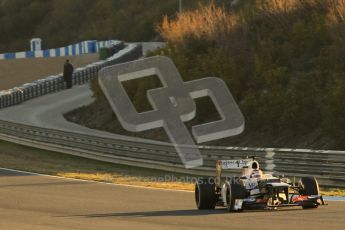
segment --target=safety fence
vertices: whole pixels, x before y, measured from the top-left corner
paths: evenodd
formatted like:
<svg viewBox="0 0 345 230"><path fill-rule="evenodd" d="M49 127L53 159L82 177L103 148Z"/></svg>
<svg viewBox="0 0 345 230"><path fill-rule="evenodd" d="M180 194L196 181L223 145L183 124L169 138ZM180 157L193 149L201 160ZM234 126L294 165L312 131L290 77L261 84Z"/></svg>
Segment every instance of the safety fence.
<svg viewBox="0 0 345 230"><path fill-rule="evenodd" d="M16 52L4 53L0 54L0 60L16 59L23 58L30 58L49 57L72 56L84 54L94 53L98 52L100 48L114 46L123 42L115 40L99 41L93 40L89 40L63 47L50 49L31 51Z"/></svg>
<svg viewBox="0 0 345 230"><path fill-rule="evenodd" d="M12 89L0 91L0 109L10 106L19 104L30 99L52 93L65 89L65 85L62 73L57 75L49 76L43 79L37 80L31 83L26 83L21 86L12 88ZM74 72L72 77L74 85L84 84L97 76L99 70L104 67L127 61L134 60L138 58L142 55L142 48L140 44L130 44L126 45L121 42L117 42L119 43L115 43L111 46L111 50L116 54L104 60L93 63L81 68L77 68Z"/></svg>
<svg viewBox="0 0 345 230"><path fill-rule="evenodd" d="M34 147L70 154L103 161L123 164L189 174L212 176L215 172L215 164L217 160L224 159L237 159L255 155L260 163L262 169L267 172L272 172L278 175L283 175L291 177L314 176L317 178L322 186L339 187L345 187L345 151L320 151L288 149L246 148L201 146L199 147L204 160L204 166L192 169L185 169L180 160L174 147L167 143L162 143L140 140L129 137L115 139L103 136L89 135L81 133L32 126L5 121L0 121L0 139ZM237 171L229 170L223 175L233 175Z"/></svg>

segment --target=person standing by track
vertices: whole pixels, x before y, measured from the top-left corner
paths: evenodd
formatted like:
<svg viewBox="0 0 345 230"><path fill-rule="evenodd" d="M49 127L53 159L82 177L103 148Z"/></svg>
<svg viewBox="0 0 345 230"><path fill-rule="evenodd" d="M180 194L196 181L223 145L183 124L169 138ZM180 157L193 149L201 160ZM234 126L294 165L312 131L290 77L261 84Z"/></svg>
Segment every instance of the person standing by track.
<svg viewBox="0 0 345 230"><path fill-rule="evenodd" d="M73 65L72 65L68 59L67 59L64 65L63 77L65 82L66 82L66 87L67 89L71 89L72 87L72 76L74 69Z"/></svg>

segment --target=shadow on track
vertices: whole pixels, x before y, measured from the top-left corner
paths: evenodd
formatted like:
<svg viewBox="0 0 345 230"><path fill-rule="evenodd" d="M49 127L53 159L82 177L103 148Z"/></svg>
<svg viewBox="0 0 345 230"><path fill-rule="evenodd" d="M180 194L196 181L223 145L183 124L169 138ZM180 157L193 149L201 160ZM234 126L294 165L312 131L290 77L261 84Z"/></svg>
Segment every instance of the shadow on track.
<svg viewBox="0 0 345 230"><path fill-rule="evenodd" d="M179 210L157 211L147 211L137 212L115 213L109 213L93 214L83 215L61 216L57 216L60 217L76 217L95 218L118 217L155 217L176 216L174 217L183 216L198 216L217 215L222 214L237 215L235 214L239 215L243 212L235 212L229 213L226 209L204 210L190 209L192 210ZM293 211L304 211L301 209L281 209L277 210L246 210L245 213L262 212L270 212Z"/></svg>
<svg viewBox="0 0 345 230"><path fill-rule="evenodd" d="M97 214L81 215L67 216L70 217L79 217L92 218L113 217L154 217L175 216L203 216L208 215L221 214L226 213L226 209L206 210L200 210L192 209L190 210L180 210L158 211L146 211L138 212L116 213L107 213Z"/></svg>

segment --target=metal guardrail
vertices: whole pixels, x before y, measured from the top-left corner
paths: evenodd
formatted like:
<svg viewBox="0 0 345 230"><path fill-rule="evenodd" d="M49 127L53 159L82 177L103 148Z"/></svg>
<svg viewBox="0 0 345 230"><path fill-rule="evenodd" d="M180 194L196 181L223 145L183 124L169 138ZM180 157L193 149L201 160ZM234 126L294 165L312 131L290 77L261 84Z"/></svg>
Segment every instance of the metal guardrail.
<svg viewBox="0 0 345 230"><path fill-rule="evenodd" d="M8 140L22 144L95 159L105 161L170 171L200 175L214 175L215 164L216 160L223 159L234 159L254 155L261 157L259 161L264 170L288 176L294 176L299 177L312 175L317 177L321 185L335 187L345 187L345 152L341 151L318 151L304 150L282 149L248 148L238 148L222 147L200 146L200 150L204 160L204 166L199 168L191 169L185 169L181 163L174 147L169 144L160 144L144 142L129 139L125 140L94 136L84 134L44 128L9 122L0 120L0 139ZM228 175L234 174L234 171L230 171Z"/></svg>
<svg viewBox="0 0 345 230"><path fill-rule="evenodd" d="M104 161L169 171L199 175L214 175L215 162L220 159L235 159L255 155L260 157L259 161L262 169L279 174L299 177L312 175L318 178L322 186L339 187L345 187L345 151L321 151L289 149L248 148L204 146L199 147L204 160L204 166L193 169L185 169L181 163L174 147L169 144L139 141L130 137L126 140L87 135L87 134L43 128L0 120L0 139L25 145ZM35 97L64 89L62 77L58 75L49 77L35 83L25 84L17 89L12 89L10 93L5 95L0 95L0 108L20 103ZM98 70L106 66L128 61L141 56L141 46L131 44L119 51L113 56L105 61L101 61L76 70L73 76L75 84L82 84L96 77ZM229 171L228 176L235 172Z"/></svg>

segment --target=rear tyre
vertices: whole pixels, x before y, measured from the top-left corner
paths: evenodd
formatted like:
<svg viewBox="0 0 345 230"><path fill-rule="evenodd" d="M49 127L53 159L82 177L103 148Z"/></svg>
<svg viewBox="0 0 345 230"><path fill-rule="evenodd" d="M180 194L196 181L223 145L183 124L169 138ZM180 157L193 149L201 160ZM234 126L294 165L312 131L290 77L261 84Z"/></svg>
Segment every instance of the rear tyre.
<svg viewBox="0 0 345 230"><path fill-rule="evenodd" d="M303 195L309 196L310 195L319 195L319 186L317 181L315 177L302 177L299 182L299 185L301 188L300 194ZM314 204L310 204L302 206L303 209L307 209L316 208L319 206L315 203Z"/></svg>
<svg viewBox="0 0 345 230"><path fill-rule="evenodd" d="M207 179L202 179L197 182L195 186L195 199L197 207L199 210L210 209L214 209L216 204L215 184L211 181Z"/></svg>
<svg viewBox="0 0 345 230"><path fill-rule="evenodd" d="M243 211L241 210L234 210L235 202L236 199L243 199L247 197L247 191L244 186L243 186L239 184L233 184L227 183L226 202L227 200L227 209L229 212L238 211Z"/></svg>

